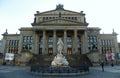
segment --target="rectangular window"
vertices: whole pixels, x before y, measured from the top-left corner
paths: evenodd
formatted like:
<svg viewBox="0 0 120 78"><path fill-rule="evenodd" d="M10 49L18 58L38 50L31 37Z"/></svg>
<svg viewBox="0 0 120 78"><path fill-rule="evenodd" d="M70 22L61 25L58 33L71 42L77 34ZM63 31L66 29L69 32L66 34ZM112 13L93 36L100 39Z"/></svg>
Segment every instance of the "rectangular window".
<svg viewBox="0 0 120 78"><path fill-rule="evenodd" d="M31 37L27 36L27 42L30 42L30 38Z"/></svg>
<svg viewBox="0 0 120 78"><path fill-rule="evenodd" d="M95 35L93 38L94 43L95 42L97 42L97 37Z"/></svg>
<svg viewBox="0 0 120 78"><path fill-rule="evenodd" d="M43 37L41 36L40 35L39 40L40 43L43 42Z"/></svg>
<svg viewBox="0 0 120 78"><path fill-rule="evenodd" d="M72 37L67 37L67 42L70 43L72 42Z"/></svg>
<svg viewBox="0 0 120 78"><path fill-rule="evenodd" d="M17 40L17 47L19 44L19 40Z"/></svg>
<svg viewBox="0 0 120 78"><path fill-rule="evenodd" d="M31 36L24 36L23 38L23 42L26 43L32 43L33 39L33 37Z"/></svg>
<svg viewBox="0 0 120 78"><path fill-rule="evenodd" d="M112 45L112 40L110 40L110 45Z"/></svg>
<svg viewBox="0 0 120 78"><path fill-rule="evenodd" d="M78 35L77 40L77 42L81 42L81 39Z"/></svg>
<svg viewBox="0 0 120 78"><path fill-rule="evenodd" d="M43 21L45 21L45 17L43 17Z"/></svg>
<svg viewBox="0 0 120 78"><path fill-rule="evenodd" d="M32 45L30 43L29 45L29 50L33 49L32 48Z"/></svg>
<svg viewBox="0 0 120 78"><path fill-rule="evenodd" d="M49 37L48 42L53 42L53 37Z"/></svg>
<svg viewBox="0 0 120 78"><path fill-rule="evenodd" d="M23 42L27 42L27 37L25 35L23 38Z"/></svg>
<svg viewBox="0 0 120 78"><path fill-rule="evenodd" d="M77 20L77 17L75 17L75 20Z"/></svg>
<svg viewBox="0 0 120 78"><path fill-rule="evenodd" d="M13 40L13 46L15 46L16 40Z"/></svg>
<svg viewBox="0 0 120 78"><path fill-rule="evenodd" d="M23 50L31 50L32 49L32 45L30 44L24 44L23 46Z"/></svg>
<svg viewBox="0 0 120 78"><path fill-rule="evenodd" d="M14 42L12 39L11 45L13 45L13 41Z"/></svg>
<svg viewBox="0 0 120 78"><path fill-rule="evenodd" d="M30 42L33 42L33 38L34 37L30 36Z"/></svg>
<svg viewBox="0 0 120 78"><path fill-rule="evenodd" d="M11 45L11 40L9 40L9 45Z"/></svg>

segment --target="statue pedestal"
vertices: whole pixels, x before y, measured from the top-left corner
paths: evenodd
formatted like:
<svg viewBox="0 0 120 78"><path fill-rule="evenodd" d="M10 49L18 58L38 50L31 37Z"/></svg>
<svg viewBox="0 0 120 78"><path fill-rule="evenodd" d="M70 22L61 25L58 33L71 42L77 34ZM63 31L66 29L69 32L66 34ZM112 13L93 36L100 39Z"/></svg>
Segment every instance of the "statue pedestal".
<svg viewBox="0 0 120 78"><path fill-rule="evenodd" d="M68 62L65 57L65 56L60 53L58 53L54 58L51 64L53 66L68 66L69 63Z"/></svg>

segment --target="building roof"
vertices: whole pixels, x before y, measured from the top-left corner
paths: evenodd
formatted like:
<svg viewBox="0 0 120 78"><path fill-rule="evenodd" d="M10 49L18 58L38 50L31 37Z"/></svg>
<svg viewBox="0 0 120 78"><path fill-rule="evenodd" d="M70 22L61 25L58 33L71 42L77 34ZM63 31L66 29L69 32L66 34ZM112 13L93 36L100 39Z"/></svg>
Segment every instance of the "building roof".
<svg viewBox="0 0 120 78"><path fill-rule="evenodd" d="M43 12L35 11L38 12L34 15L36 16L42 14L46 14L52 12L59 11L63 11L75 14L86 15L82 12L84 11L77 12L69 10L64 9L62 4L58 4L57 6L56 4L56 9L51 10Z"/></svg>

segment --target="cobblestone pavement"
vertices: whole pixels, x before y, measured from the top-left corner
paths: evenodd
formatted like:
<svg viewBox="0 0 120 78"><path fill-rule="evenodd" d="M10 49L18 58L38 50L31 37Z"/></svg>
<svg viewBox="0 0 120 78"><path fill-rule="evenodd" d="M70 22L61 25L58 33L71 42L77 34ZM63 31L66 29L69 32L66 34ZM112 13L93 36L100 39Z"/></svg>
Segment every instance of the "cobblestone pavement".
<svg viewBox="0 0 120 78"><path fill-rule="evenodd" d="M104 66L104 70L105 72L118 73L120 74L120 66L112 66L114 67L110 66ZM102 71L102 68L100 67L91 67L91 69L98 70Z"/></svg>
<svg viewBox="0 0 120 78"><path fill-rule="evenodd" d="M116 66L112 67L110 66L106 66L104 67L105 71L103 72L102 73L102 68L100 67L90 67L90 72L88 74L77 76L58 76L60 77L56 76L55 77L51 76L47 77L49 76L42 76L31 74L29 70L29 67L24 67L10 66L0 66L0 78L120 78L120 66Z"/></svg>

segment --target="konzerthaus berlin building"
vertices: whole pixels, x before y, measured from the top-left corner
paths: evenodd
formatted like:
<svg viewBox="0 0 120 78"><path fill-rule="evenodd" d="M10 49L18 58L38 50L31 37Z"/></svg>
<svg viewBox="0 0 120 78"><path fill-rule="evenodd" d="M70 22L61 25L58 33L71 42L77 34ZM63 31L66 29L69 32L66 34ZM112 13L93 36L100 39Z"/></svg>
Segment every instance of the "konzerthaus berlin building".
<svg viewBox="0 0 120 78"><path fill-rule="evenodd" d="M42 12L37 11L35 15L34 21L31 25L33 26L31 27L25 27L18 29L20 30L20 34L8 34L7 30L3 35L3 47L2 52L6 53L6 52L10 53L19 54L26 52L28 52L39 55L53 55L57 54L57 42L59 38L61 38L64 44L64 48L63 53L64 55L85 54L86 54L91 61L92 62L98 62L101 60L105 60L106 58L106 54L113 53L115 54L115 59L118 52L117 34L114 31L110 34L100 34L100 30L102 30L98 27L88 27L88 23L86 22L85 13L84 15L83 11L79 12L72 11L64 9L63 7L64 6L60 4L56 6L56 9L48 11Z"/></svg>

